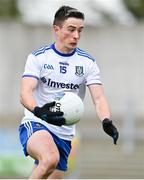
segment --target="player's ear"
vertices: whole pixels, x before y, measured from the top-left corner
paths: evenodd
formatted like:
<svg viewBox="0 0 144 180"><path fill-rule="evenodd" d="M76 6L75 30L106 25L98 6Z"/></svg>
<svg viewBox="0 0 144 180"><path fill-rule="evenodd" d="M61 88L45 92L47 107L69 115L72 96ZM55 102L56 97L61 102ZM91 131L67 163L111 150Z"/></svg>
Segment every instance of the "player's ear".
<svg viewBox="0 0 144 180"><path fill-rule="evenodd" d="M55 25L53 25L53 31L57 34L59 32L60 28L59 26Z"/></svg>

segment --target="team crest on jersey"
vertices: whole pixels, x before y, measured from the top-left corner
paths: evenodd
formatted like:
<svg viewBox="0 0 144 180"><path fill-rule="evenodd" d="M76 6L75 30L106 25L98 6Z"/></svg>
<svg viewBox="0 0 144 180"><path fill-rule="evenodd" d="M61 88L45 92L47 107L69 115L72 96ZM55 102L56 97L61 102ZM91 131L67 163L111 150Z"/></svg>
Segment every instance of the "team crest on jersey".
<svg viewBox="0 0 144 180"><path fill-rule="evenodd" d="M80 77L84 75L83 68L83 66L75 66L75 74Z"/></svg>

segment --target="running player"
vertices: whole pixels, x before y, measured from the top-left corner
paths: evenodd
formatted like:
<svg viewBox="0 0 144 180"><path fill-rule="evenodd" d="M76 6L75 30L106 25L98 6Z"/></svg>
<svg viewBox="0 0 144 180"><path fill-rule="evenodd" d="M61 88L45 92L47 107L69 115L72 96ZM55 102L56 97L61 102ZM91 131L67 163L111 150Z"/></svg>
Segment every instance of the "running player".
<svg viewBox="0 0 144 180"><path fill-rule="evenodd" d="M99 118L102 122L102 126L105 132L113 138L114 144L116 144L118 137L118 131L110 119L110 113L107 101L103 91L103 86L100 77L100 72L94 58L81 49L77 48L77 45L84 27L84 14L76 9L68 6L62 6L56 12L53 23L53 28L56 39L55 43L40 48L31 53L28 57L23 75L21 87L21 102L25 108L25 115L22 121L19 129L20 133L20 138L25 155L29 155L35 159L35 166L29 179L39 179L46 178L57 179L64 178L64 173L67 169L67 162L71 147L71 141L75 134L75 125L69 126L65 126L65 120L63 116L63 112L51 112L51 107L55 105L55 100L66 91L70 91L76 93L83 100L85 95L86 85L89 89L97 112Z"/></svg>

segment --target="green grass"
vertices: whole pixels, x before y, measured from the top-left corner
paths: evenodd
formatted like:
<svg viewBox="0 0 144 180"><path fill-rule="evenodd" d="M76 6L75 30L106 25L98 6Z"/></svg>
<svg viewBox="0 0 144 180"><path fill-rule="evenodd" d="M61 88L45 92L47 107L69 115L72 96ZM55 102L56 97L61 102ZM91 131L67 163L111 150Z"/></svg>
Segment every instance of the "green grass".
<svg viewBox="0 0 144 180"><path fill-rule="evenodd" d="M4 155L0 156L0 176L4 178L5 177L10 177L8 178L15 177L28 177L28 176L30 173L32 169L33 165L33 160L28 158L22 157L20 157L16 155Z"/></svg>

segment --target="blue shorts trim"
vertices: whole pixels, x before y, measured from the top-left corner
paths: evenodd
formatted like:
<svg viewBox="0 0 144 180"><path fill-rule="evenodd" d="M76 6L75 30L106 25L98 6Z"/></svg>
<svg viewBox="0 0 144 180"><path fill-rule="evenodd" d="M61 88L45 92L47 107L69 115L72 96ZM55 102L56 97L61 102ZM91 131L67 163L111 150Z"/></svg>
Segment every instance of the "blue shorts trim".
<svg viewBox="0 0 144 180"><path fill-rule="evenodd" d="M27 142L30 136L35 132L41 130L46 130L51 134L56 145L59 151L60 157L59 163L58 164L56 168L60 170L65 171L67 170L67 165L68 157L70 153L71 147L71 141L65 140L60 138L50 131L47 127L42 124L38 122L37 122L30 121L20 125L19 129L19 133L20 141L23 147L23 149L25 156L29 156L28 155L26 148L27 150ZM38 160L35 160L35 164L38 164Z"/></svg>

